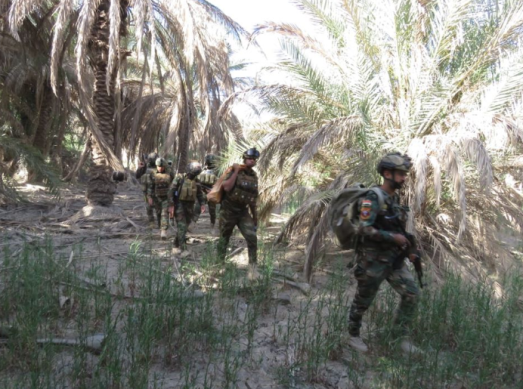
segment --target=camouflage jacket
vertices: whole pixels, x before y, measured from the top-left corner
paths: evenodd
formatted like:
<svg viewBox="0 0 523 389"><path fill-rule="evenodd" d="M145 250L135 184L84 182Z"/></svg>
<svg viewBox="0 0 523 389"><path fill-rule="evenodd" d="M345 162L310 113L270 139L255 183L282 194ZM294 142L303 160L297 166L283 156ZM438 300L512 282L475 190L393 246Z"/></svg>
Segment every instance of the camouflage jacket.
<svg viewBox="0 0 523 389"><path fill-rule="evenodd" d="M206 203L204 194L202 189L202 185L197 177L191 179L185 174L178 174L174 179L170 188L168 198L170 204L177 204L181 201L194 203L197 200L200 205L204 205Z"/></svg>
<svg viewBox="0 0 523 389"><path fill-rule="evenodd" d="M166 198L168 194L170 186L174 178L173 173L170 174L166 172L162 173L155 171L152 172L147 174L146 185L146 190L147 196ZM158 193L161 189L161 194Z"/></svg>
<svg viewBox="0 0 523 389"><path fill-rule="evenodd" d="M257 174L253 169L249 170L245 169L239 172L234 186L230 192L225 192L221 201L222 208L226 208L240 212L246 209L250 205L255 206L259 191ZM249 184L253 184L246 187L242 187L238 185L239 182L246 181L242 179L242 175L246 176L247 182ZM233 170L225 177L225 181L229 179L233 174ZM243 196L247 197L245 201L237 201Z"/></svg>
<svg viewBox="0 0 523 389"><path fill-rule="evenodd" d="M364 197L359 200L359 219L358 234L360 237L359 249L372 250L388 252L392 255L398 255L402 250L394 242L393 234L400 234L405 235L405 231L409 208L400 204L398 195L391 196L380 188L383 192L384 202L382 209L380 207L378 197L375 192L369 191ZM414 239L409 233L407 238Z"/></svg>

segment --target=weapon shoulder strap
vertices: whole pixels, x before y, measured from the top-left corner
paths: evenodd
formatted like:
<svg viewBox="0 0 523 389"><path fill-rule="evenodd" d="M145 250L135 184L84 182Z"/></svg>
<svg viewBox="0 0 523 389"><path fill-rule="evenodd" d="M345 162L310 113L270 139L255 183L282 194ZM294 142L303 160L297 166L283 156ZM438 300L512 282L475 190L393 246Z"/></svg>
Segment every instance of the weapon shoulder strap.
<svg viewBox="0 0 523 389"><path fill-rule="evenodd" d="M373 187L368 190L373 192L377 195L378 199L379 205L380 210L382 210L384 205L385 205L385 200L383 192L379 187Z"/></svg>

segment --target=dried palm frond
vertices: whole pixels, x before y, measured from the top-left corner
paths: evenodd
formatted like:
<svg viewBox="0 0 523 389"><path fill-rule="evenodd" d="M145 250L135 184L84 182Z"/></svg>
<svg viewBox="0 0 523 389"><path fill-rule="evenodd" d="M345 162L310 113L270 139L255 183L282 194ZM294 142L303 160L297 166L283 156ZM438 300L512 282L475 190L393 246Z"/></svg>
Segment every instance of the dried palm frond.
<svg viewBox="0 0 523 389"><path fill-rule="evenodd" d="M435 1L412 7L410 2L380 2L345 0L339 3L316 0L297 1L331 39L319 47L316 38L309 36L297 26L269 23L258 27L253 36L271 32L283 37L282 51L287 55L278 66L271 67L271 72L283 72L288 77L285 85L260 85L234 95L222 106L220 113L227 112L235 97L257 96L276 117L270 132L260 135L269 138L259 164L265 173L262 179L262 209L264 215L291 198L293 191L305 187L310 191L277 239L281 240L307 234L306 274L311 268L312 260L323 244L325 225L321 223L329 197L327 189L341 173L350 182L363 182L368 185L376 179L375 163L386 151L405 151L413 158L413 170L406 192L413 216L409 221L409 230L415 226L435 260L449 261L453 257L466 257L463 267L485 261L496 245L492 240L499 222L490 216L493 209L503 209L503 219L518 227L522 214L517 202L508 201L511 211L488 199L504 199L495 180L497 170L509 161L516 161L523 142L522 94L521 49L513 43L522 39L523 7L520 2L510 2L497 14L469 0ZM325 65L344 64L343 68ZM481 212L490 215L481 219ZM361 160L352 157L361 154Z"/></svg>

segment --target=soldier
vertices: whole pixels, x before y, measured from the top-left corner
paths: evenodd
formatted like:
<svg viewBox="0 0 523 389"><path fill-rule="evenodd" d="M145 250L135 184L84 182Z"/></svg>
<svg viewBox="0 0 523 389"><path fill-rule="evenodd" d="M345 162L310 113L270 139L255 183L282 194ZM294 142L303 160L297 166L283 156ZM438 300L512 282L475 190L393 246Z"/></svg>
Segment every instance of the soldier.
<svg viewBox="0 0 523 389"><path fill-rule="evenodd" d="M215 155L210 154L205 156L205 170L200 174L199 179L205 196L211 190L214 184L217 180L215 169L216 168L215 163L216 158ZM211 225L212 229L212 233L215 234L216 208L216 204L212 203L208 203L209 212ZM200 214L200 207L197 205L195 205L193 222L195 223L198 221Z"/></svg>
<svg viewBox="0 0 523 389"><path fill-rule="evenodd" d="M357 265L354 273L357 281L357 291L350 309L349 328L350 337L349 345L359 351L365 352L369 349L360 336L360 329L363 315L370 306L376 295L382 281L387 280L393 289L400 294L401 300L395 320L395 325L399 335L404 335L414 315L419 292L415 282L404 261L405 256L411 261L416 261L415 244L413 237L405 232L408 207L399 205L399 195L395 192L402 187L408 175L411 164L410 157L398 153L393 153L385 156L379 163L377 167L378 172L384 179L383 184L379 187L383 193L384 205L380 208L378 195L371 190L359 200L359 226L357 231L359 238L356 251L357 257ZM401 343L401 348L408 353L421 351L404 338Z"/></svg>
<svg viewBox="0 0 523 389"><path fill-rule="evenodd" d="M244 164L244 168L237 164L233 164L233 169L227 176L223 183L224 194L222 199L219 218L220 222L220 238L218 244L218 257L221 261L225 261L226 251L229 241L235 226L239 228L241 233L247 242L250 269L254 269L257 262L257 212L256 203L258 196L258 180L257 175L253 168L255 166L260 154L256 148L251 148L243 153Z"/></svg>
<svg viewBox="0 0 523 389"><path fill-rule="evenodd" d="M163 158L157 158L155 163L157 172L149 174L147 190L148 202L149 206L154 206L156 210L157 214L161 214L161 239L167 239L167 231L169 227L169 202L168 198L169 188L173 180L173 174L166 173L167 163Z"/></svg>
<svg viewBox="0 0 523 389"><path fill-rule="evenodd" d="M149 202L147 196L147 188L149 184L148 179L150 175L156 171L156 167L155 162L158 157L157 153L151 152L147 157L146 164L144 161L140 161L139 167L136 171L136 178L140 181L142 188L146 205L146 210L149 224L149 228L155 228L154 207L149 205ZM157 221L158 229L160 226L160 221L161 215L157 213Z"/></svg>
<svg viewBox="0 0 523 389"><path fill-rule="evenodd" d="M205 198L201 186L197 177L202 171L202 166L198 161L193 161L188 164L186 174L179 175L175 178L169 191L169 214L174 214L177 224L177 233L174 244L175 248L174 252L179 253L186 250L186 241L187 227L193 219L195 201L198 200L201 213L205 212Z"/></svg>

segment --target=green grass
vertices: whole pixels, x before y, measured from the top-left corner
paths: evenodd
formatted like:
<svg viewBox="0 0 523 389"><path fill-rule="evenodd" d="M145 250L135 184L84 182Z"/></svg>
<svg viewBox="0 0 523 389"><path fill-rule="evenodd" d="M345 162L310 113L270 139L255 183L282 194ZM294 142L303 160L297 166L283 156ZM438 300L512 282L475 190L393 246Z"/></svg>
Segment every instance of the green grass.
<svg viewBox="0 0 523 389"><path fill-rule="evenodd" d="M341 260L326 284L306 297L294 298L291 310L271 300L274 283L274 254L269 247L260 246L261 278L254 282L246 282L245 271L232 264L218 265L213 245L207 246L201 261L182 263L180 276L170 260L159 258L146 243L135 242L115 269L108 269L101 249L98 256L86 256L81 245L73 247L74 259L68 264L70 255L58 252L50 239L26 244L12 253L7 243L2 246L0 323L10 337L0 349L0 388L165 388L168 374L174 374L179 388L236 388L242 371L255 372L268 358L260 348L265 345L283 358L267 372L282 387L308 388L332 386L332 376L337 374L353 387L400 388L440 388L459 384L473 388L517 387L521 381L523 348L520 297L523 287L523 280L516 274L503 281L506 292L502 300L495 298L490 288L483 284L469 284L451 273L439 289L426 288L421 295L418 314L411 334L412 340L426 352L422 355L408 357L399 352L391 326L398 297L384 284L376 302L364 318L368 328L364 334L371 348L370 356L361 356L346 348L348 310L353 295L348 290L350 277ZM100 354L96 355L81 347L36 344L36 339L54 337L78 337L81 341L96 333L106 334L106 341ZM70 299L62 307L59 303L65 296ZM271 333L260 342L260 333Z"/></svg>

